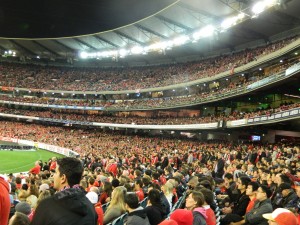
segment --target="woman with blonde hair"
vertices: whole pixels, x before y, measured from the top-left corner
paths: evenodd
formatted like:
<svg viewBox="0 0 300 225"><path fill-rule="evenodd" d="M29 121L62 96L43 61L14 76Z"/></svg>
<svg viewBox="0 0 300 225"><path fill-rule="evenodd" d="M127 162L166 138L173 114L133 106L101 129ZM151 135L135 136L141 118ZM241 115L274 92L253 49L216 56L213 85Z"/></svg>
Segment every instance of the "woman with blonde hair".
<svg viewBox="0 0 300 225"><path fill-rule="evenodd" d="M124 199L126 192L126 188L125 188L121 186L117 187L113 190L111 200L109 205L104 215L104 220L103 225L107 224L111 222L118 217L125 213L126 209L125 208L125 203Z"/></svg>
<svg viewBox="0 0 300 225"><path fill-rule="evenodd" d="M32 221L36 208L37 208L41 201L51 196L51 194L49 190L43 190L45 191L41 191L38 198L37 199L35 206L33 207L31 212L28 216L28 217L30 220L31 221Z"/></svg>

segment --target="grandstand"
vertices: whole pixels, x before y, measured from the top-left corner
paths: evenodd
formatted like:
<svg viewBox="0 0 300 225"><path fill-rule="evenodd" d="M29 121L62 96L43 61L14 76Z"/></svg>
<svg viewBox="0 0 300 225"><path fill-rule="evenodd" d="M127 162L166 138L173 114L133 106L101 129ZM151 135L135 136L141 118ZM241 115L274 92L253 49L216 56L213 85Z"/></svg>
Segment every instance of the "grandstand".
<svg viewBox="0 0 300 225"><path fill-rule="evenodd" d="M12 7L9 3L0 3L6 11L4 16L8 23L0 23L0 29L4 31L0 38L0 171L12 186L12 217L17 202L25 200L31 204L31 196L43 196L48 189L56 197L68 192L96 192L86 196L96 209L91 211L91 205L84 205L91 215L97 213L98 221L90 224L102 224L122 225L136 215L125 211L124 192L135 192L140 200L137 209L147 214L150 225L156 225L165 219L175 218L176 213L191 213L178 210L184 208L193 212L193 219L197 217L194 211L205 211L207 225L226 225L244 218L248 224L260 224L251 220L255 209L250 203L256 196L255 184L259 184L259 191L267 196L270 188L273 192L270 203L271 208L288 208L299 213L300 201L300 149L300 19L299 14L300 0L204 0L200 2L195 0L126 0L122 2L112 0L108 2L79 2L59 3L61 7L71 9L63 11L51 3L46 6L41 4L39 12L33 11L29 3ZM31 211L28 217L33 224L44 224L62 213L54 207L47 213L42 213L43 201L38 201L39 206L31 205ZM83 177L71 186L69 174L78 171L83 166ZM64 171L61 161L63 157L81 163ZM80 219L73 220L80 214L66 220L61 224L83 224ZM245 192L249 184L255 194ZM261 214L259 220L263 224L267 222ZM67 210L76 203L61 207ZM287 194L293 199L286 199L287 190L292 191Z"/></svg>

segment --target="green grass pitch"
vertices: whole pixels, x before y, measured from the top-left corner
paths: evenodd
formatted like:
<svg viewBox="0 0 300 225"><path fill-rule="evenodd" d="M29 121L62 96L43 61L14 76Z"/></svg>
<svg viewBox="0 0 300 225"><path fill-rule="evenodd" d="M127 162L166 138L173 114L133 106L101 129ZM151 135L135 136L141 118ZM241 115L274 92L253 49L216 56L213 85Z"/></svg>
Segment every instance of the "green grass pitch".
<svg viewBox="0 0 300 225"><path fill-rule="evenodd" d="M4 174L29 171L30 169L34 167L35 162L38 160L42 160L43 162L47 161L54 156L60 158L64 157L65 156L59 154L44 150L38 149L40 150L32 151L0 151L0 174Z"/></svg>

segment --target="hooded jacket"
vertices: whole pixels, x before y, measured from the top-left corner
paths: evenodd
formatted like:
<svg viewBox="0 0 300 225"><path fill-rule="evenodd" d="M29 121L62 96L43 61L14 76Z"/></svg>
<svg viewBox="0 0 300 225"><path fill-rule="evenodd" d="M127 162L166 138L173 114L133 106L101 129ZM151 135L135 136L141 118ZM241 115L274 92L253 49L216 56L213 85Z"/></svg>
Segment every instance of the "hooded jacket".
<svg viewBox="0 0 300 225"><path fill-rule="evenodd" d="M206 213L206 209L202 207L198 207L193 210L193 225L207 225L206 221L207 217Z"/></svg>
<svg viewBox="0 0 300 225"><path fill-rule="evenodd" d="M139 207L133 211L129 213L128 212L128 216L124 219L124 225L150 225L150 223L148 219L147 215L143 208L141 206Z"/></svg>
<svg viewBox="0 0 300 225"><path fill-rule="evenodd" d="M8 224L8 220L10 211L11 204L10 206L9 189L9 185L1 176L0 179L0 225L6 225Z"/></svg>
<svg viewBox="0 0 300 225"><path fill-rule="evenodd" d="M71 188L59 192L50 197L45 199L40 203L35 212L31 225L87 225L97 225L97 215L94 207L88 199L87 199L83 190L75 188Z"/></svg>

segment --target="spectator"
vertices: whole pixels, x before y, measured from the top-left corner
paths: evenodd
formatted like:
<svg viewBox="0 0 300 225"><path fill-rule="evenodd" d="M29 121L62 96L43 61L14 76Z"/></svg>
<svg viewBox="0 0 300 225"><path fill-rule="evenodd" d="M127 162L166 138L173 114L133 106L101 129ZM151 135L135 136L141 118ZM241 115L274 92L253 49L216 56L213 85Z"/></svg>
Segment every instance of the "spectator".
<svg viewBox="0 0 300 225"><path fill-rule="evenodd" d="M109 223L111 222L118 217L125 213L125 205L124 198L126 193L126 189L124 187L120 186L114 189L112 193L112 197L109 205L104 215L104 225Z"/></svg>
<svg viewBox="0 0 300 225"><path fill-rule="evenodd" d="M10 202L9 193L10 192L9 188L9 184L5 181L3 177L0 176L0 225L7 225L10 211L10 206L11 206Z"/></svg>
<svg viewBox="0 0 300 225"><path fill-rule="evenodd" d="M177 209L172 212L170 216L170 220L177 221L175 222L179 225L197 225L200 223L195 223L192 212L190 210L182 209ZM206 223L201 223L204 224Z"/></svg>
<svg viewBox="0 0 300 225"><path fill-rule="evenodd" d="M159 190L153 189L148 193L148 202L146 207L145 210L146 213L148 218L151 225L156 225L160 223L164 218L165 213L163 207L161 203L160 194Z"/></svg>
<svg viewBox="0 0 300 225"><path fill-rule="evenodd" d="M31 173L35 175L39 174L41 169L40 165L38 164L41 162L37 161L36 160L35 165L32 169L30 169L29 173Z"/></svg>
<svg viewBox="0 0 300 225"><path fill-rule="evenodd" d="M262 215L266 213L270 213L273 211L271 202L270 198L272 193L268 187L264 185L261 185L258 189L256 199L257 197L257 201L255 204L253 208L250 212L246 213L244 219L238 222L231 222L230 225L241 225L246 223L248 225L268 225L268 222Z"/></svg>
<svg viewBox="0 0 300 225"><path fill-rule="evenodd" d="M202 193L197 191L192 191L188 196L186 199L186 207L187 209L192 211L193 217L193 225L206 225L206 221L207 217L205 208L203 206L205 202L205 199Z"/></svg>
<svg viewBox="0 0 300 225"><path fill-rule="evenodd" d="M98 203L98 197L97 193L96 193L92 191L86 194L86 196L94 206L95 208L95 210L98 216L98 224L96 225L103 225L103 223L104 215L103 210L101 206L101 203Z"/></svg>
<svg viewBox="0 0 300 225"><path fill-rule="evenodd" d="M139 202L138 197L135 193L129 193L131 194L126 194L125 199L126 210L128 211L128 215L124 222L125 225L135 225L137 224L150 225L150 223L148 219L147 214L141 206L139 206Z"/></svg>
<svg viewBox="0 0 300 225"><path fill-rule="evenodd" d="M292 212L287 209L283 208L277 208L271 213L263 214L263 217L269 221L269 225L298 225L297 217Z"/></svg>
<svg viewBox="0 0 300 225"><path fill-rule="evenodd" d="M16 212L11 218L9 221L9 224L7 225L29 225L30 223L30 221L28 217L22 213L18 212Z"/></svg>
<svg viewBox="0 0 300 225"><path fill-rule="evenodd" d="M83 173L83 168L81 163L78 159L66 157L61 159L57 160L57 165L55 170L54 179L54 187L57 191L57 193L50 197L43 200L39 205L36 210L31 224L34 225L42 224L45 225L63 225L67 224L71 225L92 225L97 224L97 216L93 206L85 196L83 190L79 188L79 183Z"/></svg>

